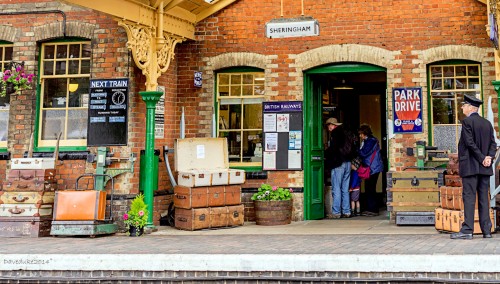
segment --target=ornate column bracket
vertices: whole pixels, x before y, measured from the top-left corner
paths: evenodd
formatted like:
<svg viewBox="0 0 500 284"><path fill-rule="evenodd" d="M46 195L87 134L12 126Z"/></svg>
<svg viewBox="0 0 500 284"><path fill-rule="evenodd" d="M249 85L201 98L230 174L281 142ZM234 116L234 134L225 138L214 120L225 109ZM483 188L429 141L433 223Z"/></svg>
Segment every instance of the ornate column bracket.
<svg viewBox="0 0 500 284"><path fill-rule="evenodd" d="M146 77L146 91L155 91L157 87L157 80L161 75L163 73L167 71L171 61L175 57L174 49L177 44L185 40L186 39L165 33L164 32L163 38L155 38L155 29L137 24L129 23L123 20L118 22L119 26L121 26L125 29L128 38L127 47L132 51L132 55L135 63Z"/></svg>

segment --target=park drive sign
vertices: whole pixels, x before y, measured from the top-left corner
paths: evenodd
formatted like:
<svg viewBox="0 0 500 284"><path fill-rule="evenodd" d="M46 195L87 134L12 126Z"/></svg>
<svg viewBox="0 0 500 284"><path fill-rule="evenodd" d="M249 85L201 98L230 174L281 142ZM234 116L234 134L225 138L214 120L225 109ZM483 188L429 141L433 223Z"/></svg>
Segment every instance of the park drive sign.
<svg viewBox="0 0 500 284"><path fill-rule="evenodd" d="M319 25L318 21L309 17L307 18L278 19L272 20L266 24L266 37L271 38L299 37L308 36L319 36Z"/></svg>

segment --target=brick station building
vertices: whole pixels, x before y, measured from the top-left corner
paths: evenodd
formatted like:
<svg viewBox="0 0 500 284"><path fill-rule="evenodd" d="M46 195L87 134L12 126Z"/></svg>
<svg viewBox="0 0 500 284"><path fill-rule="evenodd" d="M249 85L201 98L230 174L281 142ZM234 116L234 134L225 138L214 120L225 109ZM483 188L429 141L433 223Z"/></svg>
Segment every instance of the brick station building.
<svg viewBox="0 0 500 284"><path fill-rule="evenodd" d="M195 40L185 40L175 47L175 56L166 72L159 77L158 85L165 88L163 137L155 139L155 148L172 147L181 134L180 124L182 109L185 113L185 137L211 137L215 127L217 137L227 137L229 166L247 170L247 182L242 186L247 218L252 219L250 195L262 183L294 188L294 220L323 218L322 196L324 181L323 151L325 140L324 120L334 116L354 131L361 123L369 123L381 143L388 170L399 170L416 164L416 157L407 151L419 141L452 152L457 151L461 115L460 104L464 94L471 94L486 101L482 113L486 113L490 97L497 131L498 127L497 94L492 83L495 79L495 49L486 32L488 21L486 4L476 0L414 2L410 1L259 1L239 0L199 22L195 28ZM11 61L24 62L25 70L36 75L36 88L0 99L0 155L0 176L3 181L10 168L10 159L26 155L31 134L35 134L34 155L53 152L56 141L54 132L62 131L58 169L58 189L74 189L76 178L86 172L95 172L95 162L86 161L89 154L96 154L96 147L88 147L86 138L89 79L129 78L128 139L126 146L109 147L116 157L138 156L145 143L145 105L138 93L145 90L146 78L133 60L127 46L127 34L113 17L101 12L58 1L0 1L0 64L2 69ZM262 165L262 152L269 152L264 145L262 102L302 101L301 146L296 146L300 160L298 169L268 169ZM132 173L125 173L116 177L117 212L126 211L127 199L139 192L139 158ZM155 195L155 224L166 209L172 188L164 163L160 161L158 189ZM217 5L217 1L185 0L179 6L184 9L193 3L206 6ZM394 133L393 124L399 127L403 120L416 121L415 127ZM316 25L320 27L315 31L306 28L288 29L295 24ZM201 87L194 84L196 71L202 73ZM382 176L377 191L384 192L385 180ZM281 149L276 159L285 158L288 149ZM405 96L394 97L394 90L405 90ZM70 91L70 84L78 83L78 90ZM58 127L50 123L54 118L61 123ZM125 166L117 162L109 167Z"/></svg>

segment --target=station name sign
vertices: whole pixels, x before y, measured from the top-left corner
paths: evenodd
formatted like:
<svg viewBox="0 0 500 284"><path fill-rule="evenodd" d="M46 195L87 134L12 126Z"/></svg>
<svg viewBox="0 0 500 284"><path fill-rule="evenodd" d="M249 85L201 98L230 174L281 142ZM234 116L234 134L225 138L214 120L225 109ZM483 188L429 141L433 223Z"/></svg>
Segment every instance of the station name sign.
<svg viewBox="0 0 500 284"><path fill-rule="evenodd" d="M319 36L319 25L318 21L312 18L293 18L291 19L278 19L272 20L266 24L266 37L271 38L301 37L306 36Z"/></svg>

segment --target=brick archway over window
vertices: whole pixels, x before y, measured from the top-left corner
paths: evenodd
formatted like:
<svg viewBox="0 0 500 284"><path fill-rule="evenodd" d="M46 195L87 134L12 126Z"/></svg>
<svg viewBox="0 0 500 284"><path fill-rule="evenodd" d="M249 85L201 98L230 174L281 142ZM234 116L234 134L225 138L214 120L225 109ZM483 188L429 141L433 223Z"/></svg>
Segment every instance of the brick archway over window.
<svg viewBox="0 0 500 284"><path fill-rule="evenodd" d="M19 29L9 26L4 25L0 25L0 40L5 41L11 42L15 42L18 32Z"/></svg>
<svg viewBox="0 0 500 284"><path fill-rule="evenodd" d="M97 29L97 25L87 23L83 22L66 22L66 37L76 37L88 39L92 39L94 35L94 31ZM35 37L36 41L42 41L64 37L62 23L56 22L57 23L52 23L34 27Z"/></svg>

